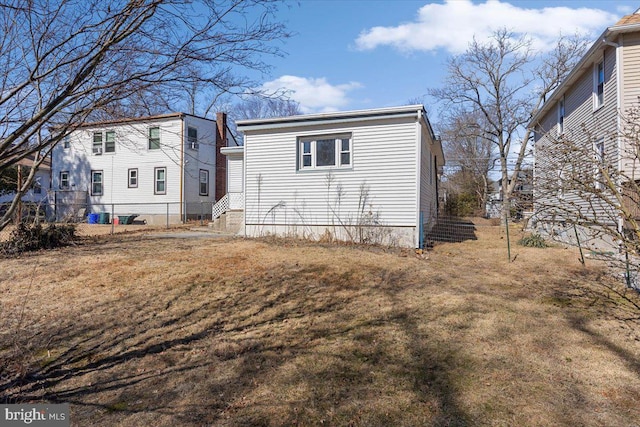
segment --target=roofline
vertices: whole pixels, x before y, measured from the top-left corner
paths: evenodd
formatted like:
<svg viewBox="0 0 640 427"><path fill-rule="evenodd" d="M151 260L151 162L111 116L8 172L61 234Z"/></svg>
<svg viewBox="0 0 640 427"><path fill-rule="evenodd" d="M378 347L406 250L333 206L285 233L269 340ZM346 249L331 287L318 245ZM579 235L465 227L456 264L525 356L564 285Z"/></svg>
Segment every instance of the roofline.
<svg viewBox="0 0 640 427"><path fill-rule="evenodd" d="M434 135L431 125L426 114L425 107L421 104L409 105L374 109L356 110L326 113L320 113L282 117L242 120L236 121L237 128L241 132L257 130L284 128L299 126L307 126L315 124L325 124L342 123L393 117L415 117L418 115L424 117L432 136Z"/></svg>
<svg viewBox="0 0 640 427"><path fill-rule="evenodd" d="M609 42L611 37L624 33L640 31L640 23L635 23L626 25L608 27L597 39L560 85L553 91L551 95L528 123L527 128L533 128L544 115L554 106L567 87L574 83L582 74L583 68L592 62L594 55L605 45Z"/></svg>
<svg viewBox="0 0 640 427"><path fill-rule="evenodd" d="M176 118L181 119L187 116L210 121L215 122L216 120L198 116L191 114L180 112L173 112L175 113L170 113L150 116L146 116L133 118L127 118L108 120L103 121L89 122L80 124L75 128L84 128L101 126L108 125L114 125L128 123L144 122L168 119Z"/></svg>

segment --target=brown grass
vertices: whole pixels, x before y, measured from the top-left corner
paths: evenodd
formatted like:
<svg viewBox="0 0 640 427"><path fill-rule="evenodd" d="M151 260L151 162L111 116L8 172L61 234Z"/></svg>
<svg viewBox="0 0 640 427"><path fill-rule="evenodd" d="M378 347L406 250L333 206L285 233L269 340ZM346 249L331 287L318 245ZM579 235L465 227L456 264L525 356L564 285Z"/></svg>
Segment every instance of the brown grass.
<svg viewBox="0 0 640 427"><path fill-rule="evenodd" d="M137 236L115 236L89 244L1 261L0 298L0 402L46 401L71 403L73 425L171 426L187 425L640 425L640 311L636 294L627 292L595 263L582 267L574 250L558 248L538 249L513 246L514 263L507 262L505 238L499 227L478 226L478 240L439 245L422 257L409 252L325 245L283 240L159 239ZM512 242L520 237L513 229Z"/></svg>

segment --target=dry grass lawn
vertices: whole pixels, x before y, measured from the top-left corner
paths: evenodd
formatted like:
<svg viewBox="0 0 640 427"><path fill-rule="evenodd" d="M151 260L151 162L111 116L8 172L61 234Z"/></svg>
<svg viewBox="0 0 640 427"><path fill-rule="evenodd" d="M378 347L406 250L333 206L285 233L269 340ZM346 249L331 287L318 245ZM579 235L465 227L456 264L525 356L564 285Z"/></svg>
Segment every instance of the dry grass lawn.
<svg viewBox="0 0 640 427"><path fill-rule="evenodd" d="M161 239L150 236L112 236L73 247L0 261L0 403L42 401L71 403L72 425L168 426L309 425L406 426L427 425L640 426L640 300L592 260L583 269L574 250L558 248L540 249L512 246L516 261L507 263L505 238L499 227L477 226L477 240L439 245L422 257L407 252L276 240L206 239Z"/></svg>

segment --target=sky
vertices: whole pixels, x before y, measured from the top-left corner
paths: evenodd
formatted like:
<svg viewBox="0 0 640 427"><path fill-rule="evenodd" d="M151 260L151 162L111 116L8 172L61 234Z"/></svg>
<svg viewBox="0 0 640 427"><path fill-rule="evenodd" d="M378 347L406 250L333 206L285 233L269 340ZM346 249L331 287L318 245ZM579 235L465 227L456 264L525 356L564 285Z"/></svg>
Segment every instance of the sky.
<svg viewBox="0 0 640 427"><path fill-rule="evenodd" d="M437 114L433 101L426 95L429 88L438 88L443 84L447 58L463 52L473 38L484 41L495 29L506 28L517 33L527 33L532 39L535 47L542 50L551 45L559 34L585 34L593 40L622 16L632 13L640 7L640 2L623 0L551 1L497 1L445 0L439 1L392 0L301 0L286 2L279 15L293 35L281 45L287 56L269 61L273 67L263 84L265 90L286 90L290 98L300 103L302 113L313 113L376 108L404 105L416 100L425 104L430 114Z"/></svg>

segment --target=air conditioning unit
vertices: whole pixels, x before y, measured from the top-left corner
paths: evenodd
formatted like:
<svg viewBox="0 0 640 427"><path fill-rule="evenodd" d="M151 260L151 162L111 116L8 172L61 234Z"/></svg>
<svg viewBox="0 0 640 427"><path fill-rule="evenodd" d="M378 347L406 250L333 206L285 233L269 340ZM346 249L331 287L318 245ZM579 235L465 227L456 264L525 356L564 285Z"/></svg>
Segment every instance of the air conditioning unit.
<svg viewBox="0 0 640 427"><path fill-rule="evenodd" d="M198 150L199 146L200 145L196 142L190 142L190 148L193 150Z"/></svg>
<svg viewBox="0 0 640 427"><path fill-rule="evenodd" d="M93 150L93 154L96 155L101 155L102 153L102 147L94 147Z"/></svg>

